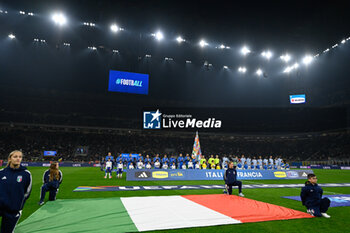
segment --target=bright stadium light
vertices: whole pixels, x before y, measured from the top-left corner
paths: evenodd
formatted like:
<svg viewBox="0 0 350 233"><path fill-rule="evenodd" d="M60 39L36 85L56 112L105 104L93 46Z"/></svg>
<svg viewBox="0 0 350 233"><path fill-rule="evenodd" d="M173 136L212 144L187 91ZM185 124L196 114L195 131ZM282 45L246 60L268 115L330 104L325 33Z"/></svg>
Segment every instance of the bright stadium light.
<svg viewBox="0 0 350 233"><path fill-rule="evenodd" d="M28 15L30 16L34 16L34 13L33 12L29 12Z"/></svg>
<svg viewBox="0 0 350 233"><path fill-rule="evenodd" d="M188 64L190 64L193 63L189 60L186 60L187 65Z"/></svg>
<svg viewBox="0 0 350 233"><path fill-rule="evenodd" d="M226 46L222 44L218 47L221 49L225 49L226 47Z"/></svg>
<svg viewBox="0 0 350 233"><path fill-rule="evenodd" d="M208 44L205 40L201 40L199 43L200 46L203 47L207 46Z"/></svg>
<svg viewBox="0 0 350 233"><path fill-rule="evenodd" d="M228 66L223 66L224 69L228 69Z"/></svg>
<svg viewBox="0 0 350 233"><path fill-rule="evenodd" d="M260 54L267 59L270 59L272 56L272 52L268 51L264 51Z"/></svg>
<svg viewBox="0 0 350 233"><path fill-rule="evenodd" d="M308 65L312 62L313 58L312 56L308 55L307 55L302 59L304 60L302 60L305 65Z"/></svg>
<svg viewBox="0 0 350 233"><path fill-rule="evenodd" d="M20 14L24 15L27 14L23 11L19 11Z"/></svg>
<svg viewBox="0 0 350 233"><path fill-rule="evenodd" d="M343 44L347 41L344 39L340 42Z"/></svg>
<svg viewBox="0 0 350 233"><path fill-rule="evenodd" d="M115 33L119 31L119 27L115 24L112 24L110 27L111 31Z"/></svg>
<svg viewBox="0 0 350 233"><path fill-rule="evenodd" d="M8 36L11 40L16 38L15 35L11 33L11 34L8 35Z"/></svg>
<svg viewBox="0 0 350 233"><path fill-rule="evenodd" d="M152 35L159 41L163 39L164 37L163 33L160 31L157 32Z"/></svg>
<svg viewBox="0 0 350 233"><path fill-rule="evenodd" d="M291 60L291 56L288 54L284 54L286 55L281 55L280 58L281 59L285 62L287 63L288 62Z"/></svg>
<svg viewBox="0 0 350 233"><path fill-rule="evenodd" d="M244 55L246 55L250 53L251 52L248 47L244 46L241 50L241 53Z"/></svg>
<svg viewBox="0 0 350 233"><path fill-rule="evenodd" d="M288 72L292 71L293 68L289 66L288 67L287 66L283 72L286 73L290 73Z"/></svg>
<svg viewBox="0 0 350 233"><path fill-rule="evenodd" d="M244 73L247 71L246 67L239 67L238 70L239 72Z"/></svg>
<svg viewBox="0 0 350 233"><path fill-rule="evenodd" d="M263 74L263 71L259 68L256 72L257 75L260 76Z"/></svg>
<svg viewBox="0 0 350 233"><path fill-rule="evenodd" d="M62 26L66 24L67 22L67 20L65 16L61 13L54 13L52 16L52 20L57 24L60 26Z"/></svg>
<svg viewBox="0 0 350 233"><path fill-rule="evenodd" d="M181 43L186 41L180 36L179 35L176 39L178 43Z"/></svg>

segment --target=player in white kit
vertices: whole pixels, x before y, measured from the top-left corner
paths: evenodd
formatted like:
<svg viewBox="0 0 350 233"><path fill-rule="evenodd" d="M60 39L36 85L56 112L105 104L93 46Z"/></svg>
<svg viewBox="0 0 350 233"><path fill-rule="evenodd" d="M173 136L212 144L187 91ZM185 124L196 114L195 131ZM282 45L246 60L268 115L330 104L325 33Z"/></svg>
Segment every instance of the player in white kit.
<svg viewBox="0 0 350 233"><path fill-rule="evenodd" d="M106 161L105 172L105 177L104 177L106 180L108 174L110 180L112 177L112 173L113 163L110 158L109 158L107 162Z"/></svg>
<svg viewBox="0 0 350 233"><path fill-rule="evenodd" d="M117 165L117 178L122 178L123 170L123 164L121 159Z"/></svg>

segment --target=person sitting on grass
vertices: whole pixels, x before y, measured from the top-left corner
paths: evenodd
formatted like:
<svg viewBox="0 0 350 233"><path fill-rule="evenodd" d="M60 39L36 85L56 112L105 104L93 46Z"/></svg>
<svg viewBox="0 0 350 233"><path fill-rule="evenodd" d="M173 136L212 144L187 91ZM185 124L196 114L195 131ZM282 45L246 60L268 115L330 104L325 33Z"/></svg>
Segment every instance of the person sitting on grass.
<svg viewBox="0 0 350 233"><path fill-rule="evenodd" d="M229 195L232 195L232 186L238 186L239 192L239 196L244 197L243 193L242 192L242 182L237 180L237 172L233 162L231 161L229 164L229 168L225 171L224 175L225 187Z"/></svg>
<svg viewBox="0 0 350 233"><path fill-rule="evenodd" d="M322 197L323 192L322 188L318 186L317 182L317 178L315 174L308 174L308 181L305 182L305 187L302 188L300 196L301 198L302 203L307 209L307 213L311 214L312 216L330 218L330 217L331 216L326 213L330 205L330 201L327 197L323 198Z"/></svg>
<svg viewBox="0 0 350 233"><path fill-rule="evenodd" d="M43 184L41 188L41 194L40 198L39 205L43 205L44 203L45 196L46 192L49 192L49 201L53 201L56 200L56 196L58 192L60 184L62 183L62 179L63 177L62 172L58 169L60 165L56 162L51 163L51 164L49 169L45 171L43 178Z"/></svg>

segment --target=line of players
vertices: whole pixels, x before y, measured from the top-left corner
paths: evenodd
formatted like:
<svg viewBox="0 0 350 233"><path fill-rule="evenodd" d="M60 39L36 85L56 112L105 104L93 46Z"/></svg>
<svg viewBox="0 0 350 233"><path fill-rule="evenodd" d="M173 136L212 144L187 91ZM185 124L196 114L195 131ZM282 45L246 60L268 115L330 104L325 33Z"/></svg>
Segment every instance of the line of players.
<svg viewBox="0 0 350 233"><path fill-rule="evenodd" d="M181 153L177 159L173 155L169 158L165 154L163 158L160 158L158 154L152 160L147 154L145 158L140 154L134 158L130 153L129 157L124 157L120 154L115 160L110 151L106 157L107 162L105 162L105 178L112 178L111 172L115 166L116 168L117 178L122 178L122 175L124 167L128 169L166 169L208 169L206 168L215 169L221 169L220 162L221 162L217 154L215 158L212 154L208 161L203 155L199 162L194 155L192 158L188 154L184 157ZM241 158L235 157L233 160L239 170L243 169L262 170L274 170L283 169L289 170L290 166L279 157L273 158L273 157L262 159L261 155L257 160L256 157L250 158L242 155ZM228 158L224 157L222 161L222 167L226 170L230 160ZM104 160L101 163L101 171L103 168Z"/></svg>
<svg viewBox="0 0 350 233"><path fill-rule="evenodd" d="M239 158L237 156L233 159L236 164L238 170L239 169L244 169L261 170L259 169L266 170L277 170L281 169L284 170L284 169L288 170L290 169L290 165L289 164L284 162L280 157L275 157L275 160L271 155L268 160L267 158L262 159L262 156L259 156L257 160L255 156L253 159L252 159L248 157L247 158L243 155L241 156L243 157Z"/></svg>
<svg viewBox="0 0 350 233"><path fill-rule="evenodd" d="M105 180L107 177L112 178L112 171L115 166L116 168L117 178L122 178L122 176L124 165L128 169L153 169L200 169L201 167L199 161L198 162L194 155L191 159L188 153L185 158L181 153L177 159L172 155L169 159L166 154L161 160L158 154L152 160L147 154L145 158L140 154L135 158L130 154L129 157L122 157L122 154L115 159L109 152L107 157L106 155L105 170ZM102 170L104 162L102 160L101 165L101 170ZM220 167L216 166L215 169L220 169Z"/></svg>

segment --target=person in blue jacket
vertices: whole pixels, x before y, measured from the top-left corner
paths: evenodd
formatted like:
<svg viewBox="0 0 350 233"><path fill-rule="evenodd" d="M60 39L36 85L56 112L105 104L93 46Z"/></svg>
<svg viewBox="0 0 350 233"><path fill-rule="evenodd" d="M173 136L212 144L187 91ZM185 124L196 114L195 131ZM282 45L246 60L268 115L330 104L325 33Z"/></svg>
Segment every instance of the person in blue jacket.
<svg viewBox="0 0 350 233"><path fill-rule="evenodd" d="M45 196L46 192L49 192L49 201L53 201L56 200L56 196L59 189L60 184L62 183L62 179L63 177L62 172L58 169L60 165L56 162L52 162L50 166L50 169L46 170L43 176L43 184L41 188L41 194L40 198L39 205L43 205L44 203Z"/></svg>
<svg viewBox="0 0 350 233"><path fill-rule="evenodd" d="M305 182L305 186L302 188L300 196L303 205L306 206L307 210L308 213L314 216L321 217L330 218L330 216L326 213L330 205L330 201L327 197L323 198L322 197L323 192L322 188L318 186L317 182L317 178L315 174L308 174L308 181Z"/></svg>
<svg viewBox="0 0 350 233"><path fill-rule="evenodd" d="M26 201L29 197L31 192L32 186L32 178L31 174L26 167L22 166L21 167L21 163L23 155L21 151L15 150L10 153L8 157L8 162L7 167L0 170L0 216L2 217L1 228L1 233L9 233L13 232L20 217L22 213L22 210Z"/></svg>
<svg viewBox="0 0 350 233"><path fill-rule="evenodd" d="M233 162L231 161L228 168L225 172L224 175L225 187L229 195L232 195L232 186L238 186L239 192L239 196L244 197L244 196L242 192L242 182L237 180L237 172Z"/></svg>
<svg viewBox="0 0 350 233"><path fill-rule="evenodd" d="M177 159L178 165L178 169L182 169L182 166L184 162L184 158L183 157L181 153Z"/></svg>

